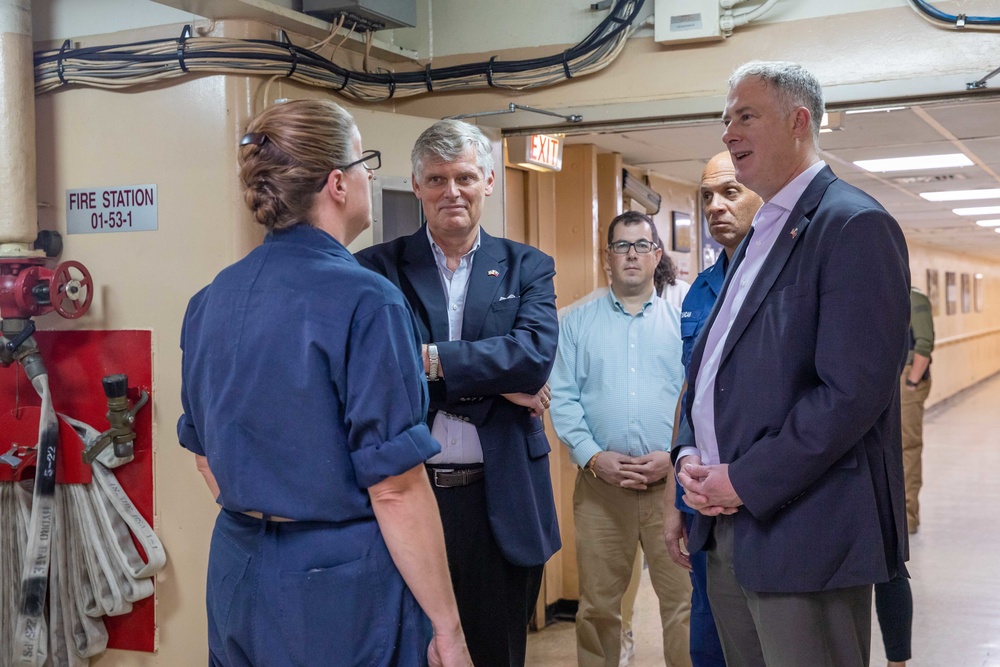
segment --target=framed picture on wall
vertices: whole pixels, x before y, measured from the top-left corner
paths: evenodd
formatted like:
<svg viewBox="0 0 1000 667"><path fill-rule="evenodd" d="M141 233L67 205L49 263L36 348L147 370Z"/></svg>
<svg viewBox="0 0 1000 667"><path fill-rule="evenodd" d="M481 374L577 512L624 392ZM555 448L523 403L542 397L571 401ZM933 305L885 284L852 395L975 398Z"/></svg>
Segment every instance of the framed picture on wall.
<svg viewBox="0 0 1000 667"><path fill-rule="evenodd" d="M691 246L691 215L685 212L671 211L671 224L672 250L676 252L690 252Z"/></svg>
<svg viewBox="0 0 1000 667"><path fill-rule="evenodd" d="M982 312L985 306L983 274L976 274L974 277L973 289L974 287L974 296L975 310L978 312Z"/></svg>
<svg viewBox="0 0 1000 667"><path fill-rule="evenodd" d="M932 311L932 316L937 316L940 312L940 297L938 275L937 269L927 269L927 282L926 293L931 305Z"/></svg>
<svg viewBox="0 0 1000 667"><path fill-rule="evenodd" d="M971 311L972 307L971 278L969 274L962 273L961 276L961 309L963 313L967 313Z"/></svg>
<svg viewBox="0 0 1000 667"><path fill-rule="evenodd" d="M946 306L946 315L952 315L957 312L958 296L958 290L956 280L956 274L953 272L946 272L945 277L945 286L946 292L945 296Z"/></svg>

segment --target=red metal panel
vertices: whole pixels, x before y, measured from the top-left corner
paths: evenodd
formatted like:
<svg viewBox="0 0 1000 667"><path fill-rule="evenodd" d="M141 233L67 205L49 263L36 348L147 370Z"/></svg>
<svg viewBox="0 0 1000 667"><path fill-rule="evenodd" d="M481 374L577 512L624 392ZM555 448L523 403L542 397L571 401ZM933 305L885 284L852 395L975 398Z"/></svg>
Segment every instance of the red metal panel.
<svg viewBox="0 0 1000 667"><path fill-rule="evenodd" d="M105 375L125 373L129 381L129 398L135 403L142 388L150 394L150 402L137 413L135 422L134 461L114 470L115 475L142 516L152 525L153 515L151 331L39 331L34 334L49 376L55 409L60 413L87 423L101 432L110 427L106 418L107 404L101 382ZM37 441L38 411L40 400L21 368L13 366L0 369L0 448L5 453L13 443L34 445ZM110 648L152 652L155 648L155 606L153 597L134 603L132 613L118 617L105 617ZM89 469L78 464L82 444L71 428L61 423L56 482L67 483L89 481ZM10 469L0 464L0 481L5 473L10 480Z"/></svg>

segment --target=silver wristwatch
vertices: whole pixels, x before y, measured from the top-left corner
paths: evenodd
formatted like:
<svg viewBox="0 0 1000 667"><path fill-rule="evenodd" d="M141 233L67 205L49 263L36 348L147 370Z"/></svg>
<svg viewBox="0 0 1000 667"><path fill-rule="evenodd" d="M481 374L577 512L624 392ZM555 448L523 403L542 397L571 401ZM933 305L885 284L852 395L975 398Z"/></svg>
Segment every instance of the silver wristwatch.
<svg viewBox="0 0 1000 667"><path fill-rule="evenodd" d="M427 348L429 363L427 378L428 381L435 381L439 380L438 372L439 368L439 358L437 344L429 344Z"/></svg>

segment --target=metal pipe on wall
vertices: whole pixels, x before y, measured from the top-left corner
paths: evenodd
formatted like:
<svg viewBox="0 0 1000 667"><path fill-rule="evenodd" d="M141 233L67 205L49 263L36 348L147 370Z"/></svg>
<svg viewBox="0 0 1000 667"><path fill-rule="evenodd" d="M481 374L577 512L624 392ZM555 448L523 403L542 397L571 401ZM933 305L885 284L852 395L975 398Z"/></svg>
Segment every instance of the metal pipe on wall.
<svg viewBox="0 0 1000 667"><path fill-rule="evenodd" d="M42 254L32 249L37 232L35 121L31 0L0 0L0 257L34 256Z"/></svg>

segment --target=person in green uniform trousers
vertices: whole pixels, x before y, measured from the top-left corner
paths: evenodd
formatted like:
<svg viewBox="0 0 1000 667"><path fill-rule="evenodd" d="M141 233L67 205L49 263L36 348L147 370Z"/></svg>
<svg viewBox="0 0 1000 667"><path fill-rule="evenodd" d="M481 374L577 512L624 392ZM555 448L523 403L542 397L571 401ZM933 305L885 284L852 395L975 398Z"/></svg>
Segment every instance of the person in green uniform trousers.
<svg viewBox="0 0 1000 667"><path fill-rule="evenodd" d="M931 388L931 355L934 345L934 327L931 304L927 296L915 288L911 288L911 313L909 353L901 378L901 409L903 460L908 531L911 535L917 532L919 524L919 493L922 483L922 471L921 460L923 444L923 427L924 405Z"/></svg>

